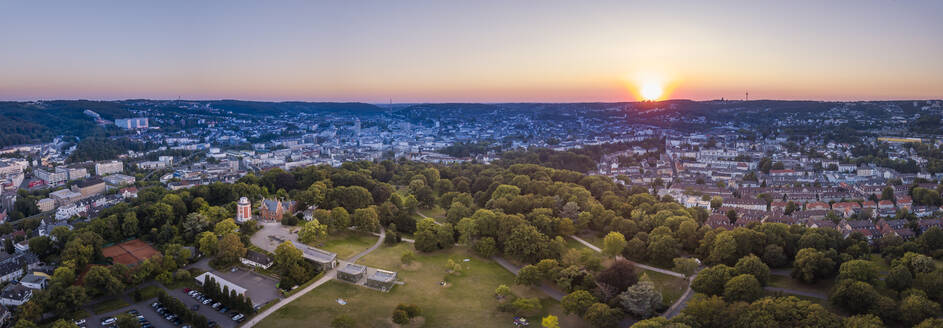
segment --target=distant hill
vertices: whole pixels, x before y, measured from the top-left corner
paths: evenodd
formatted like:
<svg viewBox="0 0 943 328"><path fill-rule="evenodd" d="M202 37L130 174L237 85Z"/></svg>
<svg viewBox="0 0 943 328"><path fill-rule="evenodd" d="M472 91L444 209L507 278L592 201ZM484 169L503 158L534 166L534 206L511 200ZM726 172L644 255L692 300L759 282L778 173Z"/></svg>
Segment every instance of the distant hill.
<svg viewBox="0 0 943 328"><path fill-rule="evenodd" d="M131 113L126 110L122 104L115 102L106 102L78 100L74 101L15 102L0 102L0 147L14 145L49 141L60 135L84 137L94 135L106 135L106 129L96 125L93 118L84 114L84 110L92 110L99 114L103 119L110 120L116 118L129 117Z"/></svg>
<svg viewBox="0 0 943 328"><path fill-rule="evenodd" d="M367 114L372 113L379 113L385 110L372 104L351 102L347 103L315 102L264 102L232 100L220 100L218 101L208 101L212 107L236 113L255 115L267 115L285 112L355 112Z"/></svg>

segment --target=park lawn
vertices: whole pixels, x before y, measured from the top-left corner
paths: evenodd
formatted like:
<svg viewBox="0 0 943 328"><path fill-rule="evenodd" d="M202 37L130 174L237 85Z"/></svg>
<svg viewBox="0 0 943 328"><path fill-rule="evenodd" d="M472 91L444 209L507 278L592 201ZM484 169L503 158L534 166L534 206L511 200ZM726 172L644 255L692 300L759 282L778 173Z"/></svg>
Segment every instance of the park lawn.
<svg viewBox="0 0 943 328"><path fill-rule="evenodd" d="M676 277L653 271L643 270L653 282L662 295L664 303L669 306L679 299L683 294L687 288L688 285L686 280Z"/></svg>
<svg viewBox="0 0 943 328"><path fill-rule="evenodd" d="M95 314L101 314L119 309L130 305L125 301L121 299L117 298L113 298L96 304L91 308Z"/></svg>
<svg viewBox="0 0 943 328"><path fill-rule="evenodd" d="M343 231L329 234L327 238L320 243L312 246L325 250L336 253L338 259L347 259L367 249L376 243L378 237L363 233L352 231Z"/></svg>
<svg viewBox="0 0 943 328"><path fill-rule="evenodd" d="M514 314L499 311L493 294L496 287L502 284L513 286L513 275L492 261L478 257L466 248L458 247L431 253L417 253L416 261L404 269L399 265L402 252L413 249L410 244L381 247L362 259L361 263L369 265L397 270L404 285L397 285L389 294L333 280L280 309L260 323L260 327L329 327L331 321L338 315L345 314L355 319L360 327L394 327L390 317L397 304L410 303L418 305L423 311L422 325L428 327L510 327ZM548 313L556 315L570 327L587 326L579 319L564 315L560 303L530 288L525 288L518 296L527 297L541 297L543 308L539 313L528 319L539 325L539 319ZM461 264L463 269L459 275L447 275L446 264L450 258ZM446 288L439 285L444 279L450 283ZM335 301L340 298L348 303L342 306ZM463 262L467 258L471 261Z"/></svg>
<svg viewBox="0 0 943 328"><path fill-rule="evenodd" d="M815 293L820 293L824 295L828 295L834 283L834 279L823 279L814 284L807 284L792 278L788 276L770 275L768 286Z"/></svg>
<svg viewBox="0 0 943 328"><path fill-rule="evenodd" d="M410 270L410 267L404 268L401 262L401 257L405 252L410 251L414 253L417 258L423 254L415 250L412 244L403 242L393 245L387 245L385 244L360 259L358 263L373 267L394 271Z"/></svg>

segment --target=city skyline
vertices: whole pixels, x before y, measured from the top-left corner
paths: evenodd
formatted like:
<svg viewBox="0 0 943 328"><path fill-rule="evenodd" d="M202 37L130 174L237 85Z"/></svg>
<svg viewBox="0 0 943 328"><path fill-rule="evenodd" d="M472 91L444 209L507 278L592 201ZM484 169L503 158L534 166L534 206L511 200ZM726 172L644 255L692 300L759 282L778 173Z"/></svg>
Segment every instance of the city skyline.
<svg viewBox="0 0 943 328"><path fill-rule="evenodd" d="M611 102L640 100L643 85L658 85L660 99L742 99L748 90L751 99L858 100L943 99L943 41L943 22L933 16L943 9L941 2L833 2L749 3L726 1L706 6L686 2L573 4L560 2L523 3L479 2L464 5L413 1L401 3L287 3L277 8L246 2L144 4L113 2L40 4L30 3L2 3L0 11L0 41L13 51L0 52L0 100L71 99L237 99L271 101L356 101L372 103L469 102Z"/></svg>

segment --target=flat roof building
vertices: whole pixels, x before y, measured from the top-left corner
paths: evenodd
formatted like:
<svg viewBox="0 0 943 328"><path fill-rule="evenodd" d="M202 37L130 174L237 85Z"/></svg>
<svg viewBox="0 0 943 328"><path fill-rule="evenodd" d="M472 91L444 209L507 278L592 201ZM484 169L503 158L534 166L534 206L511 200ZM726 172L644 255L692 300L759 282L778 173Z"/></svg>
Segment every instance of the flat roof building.
<svg viewBox="0 0 943 328"><path fill-rule="evenodd" d="M341 279L350 282L354 283L358 283L365 276L366 270L366 266L350 263L338 269L337 274L338 279Z"/></svg>

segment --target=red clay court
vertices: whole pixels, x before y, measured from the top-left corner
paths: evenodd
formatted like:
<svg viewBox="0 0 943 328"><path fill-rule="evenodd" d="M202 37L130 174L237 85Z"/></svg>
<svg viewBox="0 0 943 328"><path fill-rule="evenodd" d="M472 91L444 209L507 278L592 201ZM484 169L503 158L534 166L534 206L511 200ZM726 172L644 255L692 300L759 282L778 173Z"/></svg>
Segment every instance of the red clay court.
<svg viewBox="0 0 943 328"><path fill-rule="evenodd" d="M103 248L102 252L104 257L112 258L114 263L126 265L135 265L158 254L158 251L148 244L138 239L134 239L120 244Z"/></svg>

